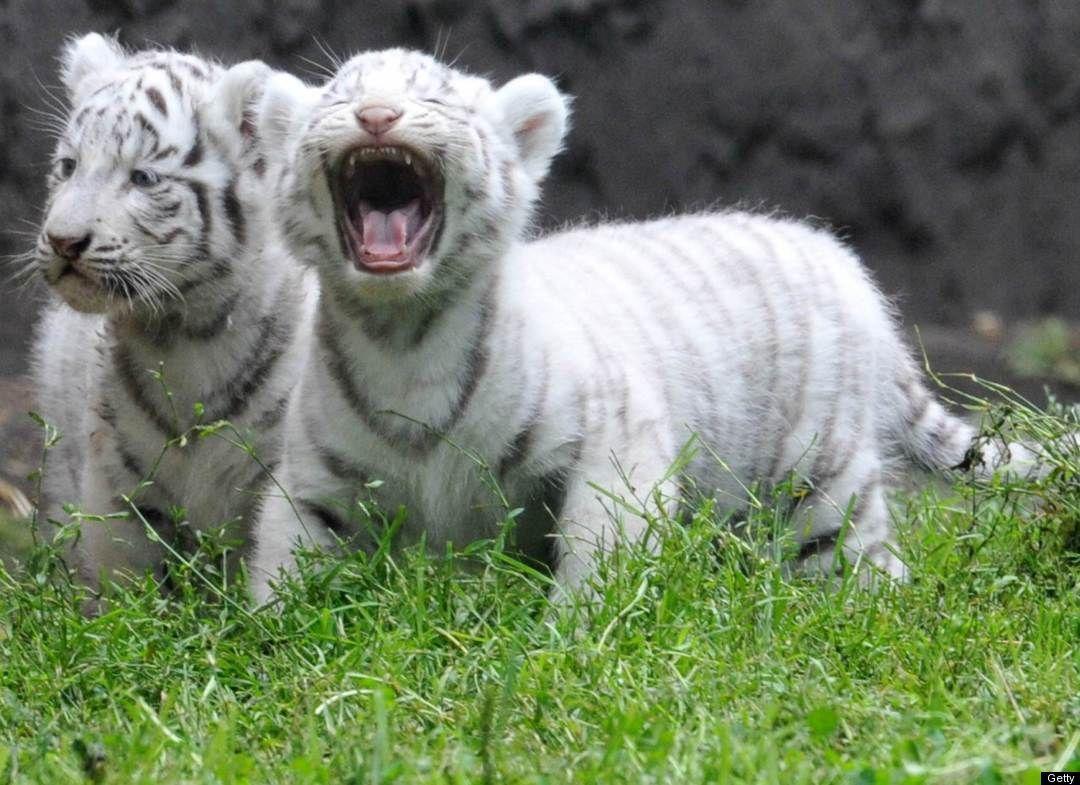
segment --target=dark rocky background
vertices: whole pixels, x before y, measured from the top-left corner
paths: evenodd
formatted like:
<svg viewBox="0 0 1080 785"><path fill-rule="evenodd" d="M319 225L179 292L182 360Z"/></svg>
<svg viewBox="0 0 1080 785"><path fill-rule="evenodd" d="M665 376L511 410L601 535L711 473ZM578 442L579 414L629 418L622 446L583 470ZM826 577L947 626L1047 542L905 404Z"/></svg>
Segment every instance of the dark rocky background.
<svg viewBox="0 0 1080 785"><path fill-rule="evenodd" d="M1075 0L729 0L254 0L245 3L198 0L0 0L0 231L0 255L18 252L31 242L22 234L37 220L49 143L33 125L32 109L46 106L43 85L56 85L55 58L64 36L90 31L116 31L131 47L160 44L199 50L228 62L257 57L302 74L310 61L328 62L320 44L338 53L395 45L444 50L463 67L503 80L530 69L548 73L577 98L574 131L547 190L542 216L548 225L595 214L638 217L714 204L777 207L791 214L819 216L835 226L860 250L910 322L952 328L931 356L946 368L992 368L996 350L965 330L975 312L986 308L1002 315L1006 329L1017 319L1080 314L1080 8ZM25 346L36 297L0 283L0 377L25 370Z"/></svg>

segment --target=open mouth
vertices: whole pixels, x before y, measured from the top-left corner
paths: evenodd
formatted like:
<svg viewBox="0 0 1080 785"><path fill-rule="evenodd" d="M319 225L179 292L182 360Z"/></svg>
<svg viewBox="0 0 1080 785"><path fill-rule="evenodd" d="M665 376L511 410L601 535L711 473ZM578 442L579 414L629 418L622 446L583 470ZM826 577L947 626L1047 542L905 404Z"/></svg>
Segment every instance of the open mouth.
<svg viewBox="0 0 1080 785"><path fill-rule="evenodd" d="M441 225L442 181L435 166L414 151L398 146L365 147L353 148L344 155L337 169L337 196L340 230L357 269L376 274L394 274L418 267L429 250Z"/></svg>

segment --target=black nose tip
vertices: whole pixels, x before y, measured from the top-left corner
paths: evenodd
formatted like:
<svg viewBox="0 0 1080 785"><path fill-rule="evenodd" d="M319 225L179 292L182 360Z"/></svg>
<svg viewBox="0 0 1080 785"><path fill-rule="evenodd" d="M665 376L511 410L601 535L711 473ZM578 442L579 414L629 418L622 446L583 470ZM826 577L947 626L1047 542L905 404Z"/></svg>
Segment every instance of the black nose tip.
<svg viewBox="0 0 1080 785"><path fill-rule="evenodd" d="M80 237L65 237L59 236L49 233L47 236L48 241L55 253L62 258L73 261L78 259L86 250L90 245L92 237L90 233Z"/></svg>

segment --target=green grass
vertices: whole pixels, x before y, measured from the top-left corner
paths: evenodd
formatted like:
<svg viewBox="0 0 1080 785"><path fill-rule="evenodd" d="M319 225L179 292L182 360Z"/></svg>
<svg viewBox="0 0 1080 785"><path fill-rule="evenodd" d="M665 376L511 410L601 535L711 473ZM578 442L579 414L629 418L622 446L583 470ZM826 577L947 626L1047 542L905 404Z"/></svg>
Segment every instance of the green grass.
<svg viewBox="0 0 1080 785"><path fill-rule="evenodd" d="M603 567L599 604L585 612L548 605L545 578L512 561L492 542L437 559L414 547L401 554L312 559L278 612L251 613L208 590L190 567L177 567L173 595L164 600L150 581L118 594L102 616L87 620L47 549L24 553L24 569L0 573L0 783L708 783L959 783L1039 782L1039 769L1080 768L1080 565L1076 547L1080 469L1075 458L1062 458L1050 479L1036 485L960 483L945 492L930 490L896 501L909 582L863 590L851 574L836 586L786 577L765 534L778 526L768 505L752 510L742 539L704 504L689 523L654 522L663 544L659 552L625 551Z"/></svg>

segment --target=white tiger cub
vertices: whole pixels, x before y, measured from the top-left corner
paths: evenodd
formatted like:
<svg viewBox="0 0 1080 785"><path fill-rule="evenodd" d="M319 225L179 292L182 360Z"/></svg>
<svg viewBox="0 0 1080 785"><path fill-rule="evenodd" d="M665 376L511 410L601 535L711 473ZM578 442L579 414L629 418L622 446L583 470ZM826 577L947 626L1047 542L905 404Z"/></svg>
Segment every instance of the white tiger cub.
<svg viewBox="0 0 1080 785"><path fill-rule="evenodd" d="M247 455L221 438L195 440L161 454L166 443L196 423L227 419L250 436L263 463L276 464L281 443L280 424L307 345L317 283L290 262L275 234L263 193L268 175L244 101L267 78L269 67L253 61L226 70L193 56L170 51L125 52L115 41L93 33L66 45L62 73L73 110L56 148L47 205L37 244L37 264L53 295L40 323L33 354L39 411L62 430L63 438L47 459L42 508L51 519L63 521L62 504L75 502L84 513L103 515L126 510L118 494L129 493L146 477L153 482L136 496L139 510L164 538L180 548L191 545L195 531L226 525L231 537L243 540L263 470ZM74 551L79 576L93 588L101 576L158 565L165 552L145 535L142 523L134 516L84 523ZM173 528L170 510L186 507L187 525Z"/></svg>
<svg viewBox="0 0 1080 785"><path fill-rule="evenodd" d="M476 463L488 465L513 505L527 508L516 529L520 549L542 559L550 542L557 580L567 590L587 583L598 551L646 532L643 519L605 503L593 485L627 495L624 472L640 502L677 508L683 479L729 506L745 502L744 486L798 472L813 488L793 522L801 557L829 570L846 518L845 553L896 576L903 568L890 546L886 467L901 451L936 470L964 463L975 433L944 410L928 392L898 333L893 315L857 258L831 235L801 223L745 213L713 213L576 228L527 242L524 238L539 186L567 130L568 102L546 77L525 75L498 89L416 52L393 50L355 56L319 91L282 79L266 90L262 123L286 159L277 185L278 211L295 255L318 271L323 291L314 352L289 413L282 481L293 500L269 499L258 524L252 573L257 600L271 597L271 578L292 565L291 549L298 541L324 544L358 535L346 511L368 478L383 480L374 494L388 508L406 506L405 539L424 538L435 550L491 534L502 511ZM692 433L705 442L680 478L667 473Z"/></svg>

